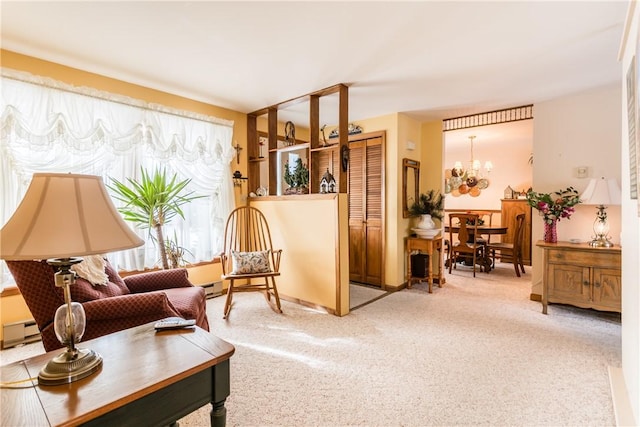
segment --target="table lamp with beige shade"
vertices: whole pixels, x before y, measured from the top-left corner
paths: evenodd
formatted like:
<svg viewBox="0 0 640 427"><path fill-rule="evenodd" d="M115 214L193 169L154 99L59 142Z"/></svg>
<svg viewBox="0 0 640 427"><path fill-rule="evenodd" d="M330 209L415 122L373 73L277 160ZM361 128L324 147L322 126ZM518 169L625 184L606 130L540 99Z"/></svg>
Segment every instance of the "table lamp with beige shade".
<svg viewBox="0 0 640 427"><path fill-rule="evenodd" d="M13 215L0 231L0 259L11 260L23 260L46 259L48 263L58 269L55 275L55 286L63 288L65 304L58 308L54 319L56 336L67 349L51 360L40 372L38 378L40 385L66 384L86 377L98 371L102 365L102 357L92 350L76 347L83 334L86 321L83 306L71 300L69 287L75 283L75 274L70 267L82 261L81 256L107 253L141 246L145 242L131 230L116 209L100 177L89 175L50 173L35 173L24 197Z"/></svg>
<svg viewBox="0 0 640 427"><path fill-rule="evenodd" d="M605 177L601 177L597 179L592 178L581 196L582 203L588 205L597 205L597 215L593 226L594 236L589 245L596 247L609 247L614 246L608 235L609 229L609 225L607 221L606 205L620 205L621 201L621 191L615 179L605 179Z"/></svg>

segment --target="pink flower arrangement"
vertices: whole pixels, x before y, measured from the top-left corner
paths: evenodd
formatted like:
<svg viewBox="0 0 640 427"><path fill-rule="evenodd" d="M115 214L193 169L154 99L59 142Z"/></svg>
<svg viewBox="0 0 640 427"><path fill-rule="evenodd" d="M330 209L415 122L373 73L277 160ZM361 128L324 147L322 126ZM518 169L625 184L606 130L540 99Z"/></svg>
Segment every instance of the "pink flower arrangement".
<svg viewBox="0 0 640 427"><path fill-rule="evenodd" d="M581 203L578 192L571 186L566 189L557 191L553 193L537 193L532 190L528 191L526 197L529 205L537 210L543 218L545 223L550 224L563 218L569 219L575 210L573 206Z"/></svg>

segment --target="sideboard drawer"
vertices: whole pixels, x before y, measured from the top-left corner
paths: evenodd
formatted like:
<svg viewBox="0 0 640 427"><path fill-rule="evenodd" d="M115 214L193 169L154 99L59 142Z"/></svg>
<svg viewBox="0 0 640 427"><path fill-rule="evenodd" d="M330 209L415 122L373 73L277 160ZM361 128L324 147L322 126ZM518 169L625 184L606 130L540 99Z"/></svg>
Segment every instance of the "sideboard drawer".
<svg viewBox="0 0 640 427"><path fill-rule="evenodd" d="M551 263L566 263L596 267L618 266L621 265L621 253L608 253L597 251L582 251L552 250L548 250L548 261Z"/></svg>

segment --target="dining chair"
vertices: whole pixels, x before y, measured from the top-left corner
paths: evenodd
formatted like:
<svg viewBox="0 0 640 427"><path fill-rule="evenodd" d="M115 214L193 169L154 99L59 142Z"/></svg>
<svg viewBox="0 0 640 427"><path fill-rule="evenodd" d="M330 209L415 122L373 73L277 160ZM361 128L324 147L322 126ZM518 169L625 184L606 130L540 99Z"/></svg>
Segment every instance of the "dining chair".
<svg viewBox="0 0 640 427"><path fill-rule="evenodd" d="M448 265L450 274L453 268L457 268L457 263L459 258L472 259L473 271L473 276L476 277L476 266L480 265L481 272L485 266L484 259L484 245L478 243L476 237L478 234L478 214L449 213L449 239L450 243ZM454 231L454 228L458 228L457 235ZM454 235L458 236L454 241Z"/></svg>
<svg viewBox="0 0 640 427"><path fill-rule="evenodd" d="M525 270L523 260L523 256L522 243L524 239L525 223L525 214L523 213L517 215L515 219L515 230L513 243L504 243L502 242L489 244L488 249L492 259L493 266L495 266L496 251L500 251L501 261L505 255L511 257L517 277L521 277L520 268L524 274Z"/></svg>
<svg viewBox="0 0 640 427"><path fill-rule="evenodd" d="M267 302L275 312L282 313L280 301L275 281L275 277L280 275L279 268L282 250L273 248L269 227L266 219L259 209L249 206L242 206L232 211L227 220L224 237L224 251L221 255L222 271L222 280L229 280L223 318L226 319L231 309L234 292L260 291L264 293ZM257 284L252 280L258 280Z"/></svg>
<svg viewBox="0 0 640 427"><path fill-rule="evenodd" d="M493 212L484 210L471 210L466 213L474 214L478 215L480 220L482 221L482 224L478 224L481 225L492 226L492 220ZM490 244L491 236L489 233L486 238L479 234L476 238L481 245L486 245Z"/></svg>

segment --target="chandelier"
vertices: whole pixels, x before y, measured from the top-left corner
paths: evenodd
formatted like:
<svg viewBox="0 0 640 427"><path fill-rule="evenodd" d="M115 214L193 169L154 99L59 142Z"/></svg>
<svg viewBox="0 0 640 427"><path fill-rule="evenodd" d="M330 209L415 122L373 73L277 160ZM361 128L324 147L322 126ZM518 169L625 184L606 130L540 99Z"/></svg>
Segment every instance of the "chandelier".
<svg viewBox="0 0 640 427"><path fill-rule="evenodd" d="M467 170L463 168L462 162L456 161L453 168L445 170L445 193L449 193L455 197L462 195L467 194L473 197L477 197L481 194L481 190L488 188L490 183L487 177L493 167L492 161L485 161L484 170L482 169L480 160L474 158L473 147L473 143L476 136L469 136L470 142L470 151L471 155Z"/></svg>

